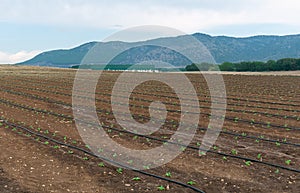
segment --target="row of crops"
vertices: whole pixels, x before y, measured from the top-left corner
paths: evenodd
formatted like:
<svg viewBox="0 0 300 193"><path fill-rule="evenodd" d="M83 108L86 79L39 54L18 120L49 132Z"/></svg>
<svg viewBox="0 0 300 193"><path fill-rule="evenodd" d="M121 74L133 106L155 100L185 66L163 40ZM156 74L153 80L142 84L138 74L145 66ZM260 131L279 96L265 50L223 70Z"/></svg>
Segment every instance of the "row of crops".
<svg viewBox="0 0 300 193"><path fill-rule="evenodd" d="M299 122L299 103L296 103L297 97L290 99L291 95L279 101L266 97L263 101L257 96L235 98L237 93L229 93L226 116L216 118L225 120L224 127L216 144L208 151L202 153L200 147L202 138L208 129L207 122L211 115L209 96L206 91L199 95L199 101L201 108L201 117L203 121L199 122L197 133L190 145L184 145L178 140L175 145L182 151L184 156L183 160L203 159L208 162L213 159L225 166L235 164L247 170L262 170L272 171L271 176L279 175L298 176L300 172L299 157ZM64 149L69 155L79 154L83 160L88 162L95 158L100 169L107 166L106 162L113 162L91 152L89 147L75 134L74 119L72 115L72 86L71 77L62 79L59 75L51 75L32 78L27 76L1 77L1 93L0 104L3 112L13 112L24 115L15 118L13 113L5 113L1 118L1 126L20 135L28 137L43 145L48 146L55 151ZM119 125L114 118L114 114L111 108L110 94L115 73L107 79L103 81L96 93L97 114L106 131L113 139L116 135L120 143L131 140L135 147L151 148L169 143L168 140L179 124L180 106L176 97L172 91L168 92L163 86L161 90L156 90L156 83L149 82L133 92L130 105L133 117L141 122L149 121L148 105L155 100L161 100L168 108L168 115L162 128L155 135L146 136L132 133ZM182 170L172 171L173 167L168 166L146 171L133 170L138 173L131 180L143 184L143 176L153 177L194 191L203 192L202 188L203 182L190 174L183 177ZM118 105L125 105L125 91L117 90ZM120 167L111 167L119 175L126 175L126 169L133 169L119 165ZM44 125L35 124L36 120L46 120L51 123L49 127L43 127ZM167 184L157 184L157 190L168 190ZM191 127L191 122L181 123L187 128ZM115 155L112 150L110 153L121 159L127 159L121 155ZM156 117L153 121L161 122L163 118ZM185 100L191 100L187 93ZM99 149L98 153L105 151L110 150ZM150 166L144 165L145 169ZM125 85L131 83L127 81ZM248 144L252 149L248 149ZM129 158L128 163L132 162Z"/></svg>

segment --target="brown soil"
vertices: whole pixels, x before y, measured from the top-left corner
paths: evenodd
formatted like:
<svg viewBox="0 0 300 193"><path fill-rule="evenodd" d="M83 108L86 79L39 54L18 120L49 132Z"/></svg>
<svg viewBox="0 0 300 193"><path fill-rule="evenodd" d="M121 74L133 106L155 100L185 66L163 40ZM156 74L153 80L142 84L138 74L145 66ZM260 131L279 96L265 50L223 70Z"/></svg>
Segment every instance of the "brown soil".
<svg viewBox="0 0 300 193"><path fill-rule="evenodd" d="M70 149L65 147L54 148L52 143L46 145L44 140L37 141L35 136L30 136L3 124L0 128L0 192L103 192L156 192L158 186L163 185L170 192L193 192L192 190L128 170L124 170L121 175L116 170L117 168L106 163L104 168L96 165L103 161L86 155L78 151L69 154ZM267 116L258 114L264 112L286 116L299 116L300 104L299 98L300 94L299 77L295 76L279 76L233 75L225 74L224 78L229 99L228 103L234 103L234 98L240 98L244 100L236 102L245 106L228 105L226 116L231 117L237 117L241 120L254 120L283 126L282 128L268 127L264 125L254 125L240 121L226 120L223 127L228 131L247 134L281 141L285 139L289 142L300 144L300 130L286 130L285 124L298 128L300 127L299 119ZM258 163L252 163L248 167L244 160L227 157L226 161L221 155L208 153L204 156L199 157L198 152L188 149L175 159L166 165L147 171L162 176L171 171L172 179L186 183L191 180L197 183L193 186L208 192L298 192L300 188L300 177L299 173L276 168ZM76 71L63 69L16 67L0 67L0 89L1 99L35 108L72 116L71 99L73 79ZM299 147L283 144L277 145L273 143L229 135L221 134L216 142L214 151L231 154L232 149L237 150L239 156L258 160L257 155L262 154L262 161L300 170L300 155ZM19 107L0 103L0 115L20 125L32 126L32 131L41 128L40 132L63 142L64 135L68 137L66 142L71 143L76 140L79 147L86 147L76 129L74 121L60 117L37 112ZM148 141L142 137L134 138L134 135L107 130L109 135L117 142L129 148L142 149L147 149L159 146L162 142ZM143 93L149 93L166 96L176 96L166 89L166 85L159 85L153 81L138 87L135 91ZM97 98L103 100L109 100L110 91L119 73L105 73L103 80L105 80L105 89L98 85ZM151 104L137 99L157 100L179 104L176 98L159 97L147 95L133 94L130 103L139 106L147 106ZM174 124L166 123L161 130L151 136L158 138L165 136L169 137L176 129L176 123L179 117L177 113L168 113L168 120L173 120ZM112 124L117 128L121 128L115 121L112 115L98 113L100 121L108 126ZM131 109L131 114L149 116L148 110L136 107ZM203 80L194 74L188 74L189 79L195 84L199 83L203 84L202 88L206 88ZM101 101L96 104L99 109L111 111L111 104ZM196 142L201 142L204 132L198 131L191 145L196 146ZM199 126L206 127L208 123L208 117L202 114ZM176 110L179 106L167 105L167 110ZM232 109L254 111L246 113L230 111ZM206 89L202 90L197 90L198 94L208 93ZM132 178L139 176L142 181L133 181ZM200 105L209 106L209 102L200 102ZM211 109L200 109L205 113L209 113ZM290 165L285 164L286 160L291 160ZM259 102L247 102L247 100L256 100ZM165 76L176 76L176 74L169 74ZM123 83L130 84L130 79ZM199 96L199 100L204 100L204 97ZM67 105L54 102L61 101Z"/></svg>

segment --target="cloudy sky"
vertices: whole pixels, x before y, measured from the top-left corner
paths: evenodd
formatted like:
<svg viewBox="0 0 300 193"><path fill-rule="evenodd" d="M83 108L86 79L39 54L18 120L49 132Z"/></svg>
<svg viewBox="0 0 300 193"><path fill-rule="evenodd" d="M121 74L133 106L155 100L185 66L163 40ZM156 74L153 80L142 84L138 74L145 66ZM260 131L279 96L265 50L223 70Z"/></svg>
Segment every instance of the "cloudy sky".
<svg viewBox="0 0 300 193"><path fill-rule="evenodd" d="M300 1L296 0L180 0L0 0L0 63L13 63L22 61L30 58L43 51L61 48L70 48L89 41L100 41L111 34L118 31L131 27L143 25L160 25L175 28L189 34L197 32L206 33L213 35L224 35L240 37L262 34L283 35L300 33Z"/></svg>

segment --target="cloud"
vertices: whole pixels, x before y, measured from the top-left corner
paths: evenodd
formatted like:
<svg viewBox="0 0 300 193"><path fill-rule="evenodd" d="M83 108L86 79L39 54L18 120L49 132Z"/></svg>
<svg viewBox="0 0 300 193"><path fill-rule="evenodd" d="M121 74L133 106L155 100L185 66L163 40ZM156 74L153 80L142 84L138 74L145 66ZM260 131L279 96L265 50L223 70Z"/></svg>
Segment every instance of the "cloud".
<svg viewBox="0 0 300 193"><path fill-rule="evenodd" d="M31 52L22 51L15 53L11 53L1 52L0 50L0 64L14 64L20 62L22 62L26 60L30 59L35 56L39 53L41 52L39 51L29 51Z"/></svg>
<svg viewBox="0 0 300 193"><path fill-rule="evenodd" d="M142 1L124 0L116 0L112 1L104 0L54 0L50 1L42 0L38 1L34 0L2 0L0 7L0 21L31 23L37 23L45 25L66 25L87 27L100 28L109 28L114 29L119 27L123 28L142 25L162 25L176 28L187 32L191 32L229 25L267 23L276 23L300 26L299 16L300 10L300 1L296 0L286 0L283 2L280 0L251 0L247 1L233 0L184 0L174 0L170 1L162 0L146 0Z"/></svg>

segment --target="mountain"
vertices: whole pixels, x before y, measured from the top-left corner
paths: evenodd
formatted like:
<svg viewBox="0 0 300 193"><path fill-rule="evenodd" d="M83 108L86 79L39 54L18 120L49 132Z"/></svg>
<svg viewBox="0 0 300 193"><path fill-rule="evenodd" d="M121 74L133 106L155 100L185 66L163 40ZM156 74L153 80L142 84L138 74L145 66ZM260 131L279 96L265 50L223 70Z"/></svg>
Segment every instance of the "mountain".
<svg viewBox="0 0 300 193"><path fill-rule="evenodd" d="M196 52L192 42L188 43L180 41L188 36L180 36L174 37L161 38L145 41L130 43L114 41L115 42L90 42L69 50L55 50L42 53L27 61L18 64L23 65L48 66L57 67L69 67L80 64L83 58L92 47L99 45L105 50L115 50L121 48L131 48L120 54L110 62L114 64L133 64L149 60L157 60L172 64L176 66L185 66L191 62L188 58L177 52L164 47L152 46L153 45L168 45L172 47L176 47L186 51L191 54L195 54L200 52ZM256 36L243 38L239 38L223 36L212 36L200 33L196 33L192 36L200 41L209 51L217 63L229 62L252 61L260 61L275 60L283 58L300 58L300 35L274 36Z"/></svg>
<svg viewBox="0 0 300 193"><path fill-rule="evenodd" d="M39 54L33 58L24 62L18 63L22 65L45 66L60 67L64 68L79 64L82 59L86 54L97 42L91 42L79 46L75 48L67 50L56 50L44 52L40 54Z"/></svg>

